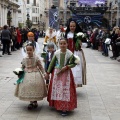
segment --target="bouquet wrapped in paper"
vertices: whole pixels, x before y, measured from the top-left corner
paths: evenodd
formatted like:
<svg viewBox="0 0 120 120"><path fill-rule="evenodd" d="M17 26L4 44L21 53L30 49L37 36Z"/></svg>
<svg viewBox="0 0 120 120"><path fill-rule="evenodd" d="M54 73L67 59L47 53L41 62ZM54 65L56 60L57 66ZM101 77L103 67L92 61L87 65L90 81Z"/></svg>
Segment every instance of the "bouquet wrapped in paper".
<svg viewBox="0 0 120 120"><path fill-rule="evenodd" d="M17 83L18 84L22 82L23 82L24 77L24 73L25 74L23 69L21 68L16 68L13 72L14 74L18 76L19 79L16 81Z"/></svg>
<svg viewBox="0 0 120 120"><path fill-rule="evenodd" d="M76 50L79 50L80 46L80 41L85 37L84 33L80 32L76 34L76 38L77 38L75 45Z"/></svg>
<svg viewBox="0 0 120 120"><path fill-rule="evenodd" d="M79 56L75 55L74 54L75 59L75 63L78 64L80 64L80 60Z"/></svg>

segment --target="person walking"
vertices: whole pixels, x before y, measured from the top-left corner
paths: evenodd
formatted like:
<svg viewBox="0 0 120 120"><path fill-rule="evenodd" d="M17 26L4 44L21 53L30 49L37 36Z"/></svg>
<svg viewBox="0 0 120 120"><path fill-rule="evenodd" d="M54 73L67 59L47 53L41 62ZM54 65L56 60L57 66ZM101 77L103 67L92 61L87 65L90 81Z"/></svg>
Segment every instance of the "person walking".
<svg viewBox="0 0 120 120"><path fill-rule="evenodd" d="M45 65L45 70L47 73L47 70L52 59L54 55L55 50L54 49L54 44L52 43L48 43L47 46L47 51L44 59ZM46 80L46 86L48 90L49 84L49 80L50 79Z"/></svg>
<svg viewBox="0 0 120 120"><path fill-rule="evenodd" d="M24 71L24 75L21 79L20 77L18 82L17 80L17 86L15 92L15 96L19 98L21 100L26 101L30 101L30 105L29 103L28 108L29 109L37 108L38 106L37 100L38 101L43 100L43 98L47 96L47 91L45 85L44 76L45 72L40 60L39 57L37 57L34 53L35 48L33 43L31 42L30 44L29 42L26 46L27 57L23 58L22 63L22 68Z"/></svg>
<svg viewBox="0 0 120 120"><path fill-rule="evenodd" d="M64 116L66 116L68 111L71 111L77 108L77 99L75 86L74 79L71 69L73 66L74 68L76 64L74 60L75 60L75 58L73 54L70 50L67 49L67 40L63 38L62 40L61 38L59 45L60 43L60 49L55 52L51 62L48 68L47 72L45 76L46 79L49 79L49 75L51 72L53 70L51 78L49 87L47 101L48 99L49 105L49 106L54 107L58 110L62 111L61 115ZM54 68L54 70L52 69Z"/></svg>
<svg viewBox="0 0 120 120"><path fill-rule="evenodd" d="M78 24L74 21L70 21L70 23L69 23L65 33L65 37L68 41L68 49L72 52L74 53L72 54L79 56L80 60L80 63L73 68L72 71L73 73L76 86L77 87L82 87L82 85L86 85L86 62L85 58L84 53L81 47L82 43L82 39L78 41L77 34L77 33L82 32L79 34L83 34L81 29Z"/></svg>

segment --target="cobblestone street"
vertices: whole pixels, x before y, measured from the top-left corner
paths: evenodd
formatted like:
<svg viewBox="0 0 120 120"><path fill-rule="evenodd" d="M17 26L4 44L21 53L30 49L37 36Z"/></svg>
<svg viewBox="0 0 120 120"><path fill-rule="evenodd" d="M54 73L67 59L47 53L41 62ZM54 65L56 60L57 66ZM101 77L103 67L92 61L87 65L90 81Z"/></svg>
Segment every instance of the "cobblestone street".
<svg viewBox="0 0 120 120"><path fill-rule="evenodd" d="M6 55L6 54L2 57L0 57L0 120L120 120L120 64L117 60L112 60L108 57L106 57L102 56L101 52L96 51L98 50L93 50L89 48L83 48L85 54L87 65L87 85L81 88L77 88L77 92L78 104L77 109L69 113L69 115L65 117L61 116L60 112L57 112L54 108L50 108L46 99L46 98L43 100L39 102L39 108L33 111L28 111L27 106L28 106L28 102L20 101L18 98L14 97L15 86L14 84L17 79L17 77L13 72L14 69L21 66L20 62L21 62L22 59L21 50L16 51L11 53L13 54L11 55ZM39 41L40 47L42 48L42 45L43 39L40 38ZM42 49L41 50L42 53Z"/></svg>

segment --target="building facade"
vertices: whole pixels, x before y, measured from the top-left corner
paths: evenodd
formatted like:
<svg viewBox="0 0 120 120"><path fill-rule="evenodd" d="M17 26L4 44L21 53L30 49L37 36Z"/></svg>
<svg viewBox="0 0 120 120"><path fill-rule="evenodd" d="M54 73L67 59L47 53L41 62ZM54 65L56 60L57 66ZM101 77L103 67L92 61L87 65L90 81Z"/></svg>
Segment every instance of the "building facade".
<svg viewBox="0 0 120 120"><path fill-rule="evenodd" d="M118 2L120 0L107 0L107 5L108 9L104 15L104 16L109 22L109 24L111 27L118 26L120 25L120 23L118 22L120 18L120 15L117 13L119 13L119 9Z"/></svg>
<svg viewBox="0 0 120 120"><path fill-rule="evenodd" d="M16 3L19 1L15 0L0 0L0 27L3 27L5 25L13 26L17 27L18 25L18 11L19 5Z"/></svg>
<svg viewBox="0 0 120 120"><path fill-rule="evenodd" d="M32 23L32 28L36 28L40 30L43 30L45 27L45 17L44 12L46 0L25 0L26 10L25 12L23 11L26 15L26 18L22 19L26 21L28 18L29 16L29 19ZM25 26L25 23L24 24Z"/></svg>
<svg viewBox="0 0 120 120"><path fill-rule="evenodd" d="M26 2L25 1L27 0L18 0L18 4L20 7L18 9L18 26L21 27L25 27L26 25L26 14L27 16L26 7Z"/></svg>
<svg viewBox="0 0 120 120"><path fill-rule="evenodd" d="M46 27L50 26L49 25L49 8L50 10L52 5L53 5L57 6L57 8L59 11L58 15L59 17L59 21L57 22L64 24L64 26L66 22L72 15L72 14L71 10L68 9L66 3L65 5L65 1L68 1L68 5L70 5L70 3L75 2L76 2L76 6L80 8L81 10L83 6L84 8L85 6L85 4L81 4L79 3L78 5L78 0L48 0L48 3L47 1L45 6L46 22ZM106 5L107 5L107 9L103 15L103 18L107 19L106 24L107 24L106 27L109 26L107 27L111 26L112 27L116 25L116 26L120 26L120 0L105 0L105 1L103 0ZM99 4L99 5L102 9L102 4L100 3ZM98 7L96 3L94 7ZM80 0L82 1L84 0ZM80 7L81 5L81 9ZM90 12L89 10L88 12Z"/></svg>
<svg viewBox="0 0 120 120"><path fill-rule="evenodd" d="M46 28L50 27L49 26L49 10L51 9L52 5L56 5L55 6L58 10L58 14L59 22L58 20L59 24L67 25L66 24L67 20L71 17L71 12L68 8L67 10L66 1L67 0L48 0L45 5L45 11L44 11L46 16L45 17L46 21L45 19L46 23Z"/></svg>

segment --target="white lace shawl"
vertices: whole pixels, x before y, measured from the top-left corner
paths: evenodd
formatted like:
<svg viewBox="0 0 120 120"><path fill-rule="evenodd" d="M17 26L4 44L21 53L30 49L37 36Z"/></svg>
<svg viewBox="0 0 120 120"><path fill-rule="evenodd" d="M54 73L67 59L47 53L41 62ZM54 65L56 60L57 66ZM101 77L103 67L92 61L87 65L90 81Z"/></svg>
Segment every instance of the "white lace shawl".
<svg viewBox="0 0 120 120"><path fill-rule="evenodd" d="M73 54L70 50L67 49L65 57L64 66L66 65L68 60ZM56 51L55 54L55 55L58 60L58 64L60 65L60 56L61 50L60 49Z"/></svg>

